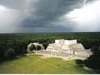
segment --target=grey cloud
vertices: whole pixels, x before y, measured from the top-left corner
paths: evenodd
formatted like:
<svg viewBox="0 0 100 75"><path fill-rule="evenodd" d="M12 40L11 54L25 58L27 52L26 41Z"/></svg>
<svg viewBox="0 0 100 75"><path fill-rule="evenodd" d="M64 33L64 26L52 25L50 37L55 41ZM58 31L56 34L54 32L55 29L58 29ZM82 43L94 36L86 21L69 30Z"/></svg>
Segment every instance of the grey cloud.
<svg viewBox="0 0 100 75"><path fill-rule="evenodd" d="M86 3L94 1L97 1L95 0L87 0Z"/></svg>
<svg viewBox="0 0 100 75"><path fill-rule="evenodd" d="M0 7L1 5L0 14L0 33L9 33L13 32L17 30L16 26L18 25L16 24L19 24L21 16L22 16L25 5L25 2L28 0L0 0Z"/></svg>
<svg viewBox="0 0 100 75"><path fill-rule="evenodd" d="M58 22L61 20L59 19L62 15L63 16L70 11L76 8L80 8L83 2L83 0L39 0L35 3L33 2L32 4L32 1L29 7L30 8L25 9L27 10L26 17L22 22L22 27L40 27L51 26L55 26L51 23L55 22L53 23Z"/></svg>
<svg viewBox="0 0 100 75"><path fill-rule="evenodd" d="M81 25L78 26L76 22L71 21L69 18L65 17L65 15L69 13L70 12L71 12L76 9L81 9L79 8L83 7L84 3L85 0L0 0L0 5L4 6L5 7L11 11L7 11L7 13L3 13L1 12L3 18L0 18L2 22L3 19L3 23L0 23L0 25L3 25L1 26L0 27L0 32L26 32L24 33L31 32L58 32L79 31L86 29L85 27L87 27L87 31L90 26L89 24L88 26L88 24L82 27ZM96 1L94 0L87 0L86 3L87 3L91 1ZM96 20L95 22L99 23L99 19L98 22ZM10 14L10 15L8 14L9 12ZM6 25L6 29L5 27ZM10 17L7 17L8 16ZM99 28L98 29L99 31Z"/></svg>
<svg viewBox="0 0 100 75"><path fill-rule="evenodd" d="M0 0L0 5L2 5L6 7L11 9L15 9L20 10L18 9L23 9L25 4L27 0Z"/></svg>
<svg viewBox="0 0 100 75"><path fill-rule="evenodd" d="M80 31L85 32L90 31L94 32L95 31L100 31L99 29L100 27L100 0L92 0L91 2L87 3L85 4L87 5L83 5L85 6L79 9L76 9L72 11L68 14L67 13L67 17L73 17L73 18L69 20L72 20L73 23L74 21L76 26L74 27L73 28L74 31Z"/></svg>

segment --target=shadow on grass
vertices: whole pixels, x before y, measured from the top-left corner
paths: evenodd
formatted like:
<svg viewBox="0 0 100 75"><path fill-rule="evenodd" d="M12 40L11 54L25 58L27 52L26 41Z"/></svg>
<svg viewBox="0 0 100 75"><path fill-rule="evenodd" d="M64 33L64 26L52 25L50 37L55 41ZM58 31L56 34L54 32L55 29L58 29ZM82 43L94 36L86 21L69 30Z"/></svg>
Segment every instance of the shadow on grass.
<svg viewBox="0 0 100 75"><path fill-rule="evenodd" d="M24 57L26 57L26 55L19 55L21 56L16 56L16 57L3 60L0 60L0 64L4 63L5 62L11 61L23 58Z"/></svg>

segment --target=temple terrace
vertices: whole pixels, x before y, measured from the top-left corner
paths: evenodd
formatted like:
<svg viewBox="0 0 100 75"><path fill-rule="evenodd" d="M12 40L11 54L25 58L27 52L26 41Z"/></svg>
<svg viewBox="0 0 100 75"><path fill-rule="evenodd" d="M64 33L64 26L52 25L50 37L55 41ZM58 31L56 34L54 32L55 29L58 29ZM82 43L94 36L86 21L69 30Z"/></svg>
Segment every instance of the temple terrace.
<svg viewBox="0 0 100 75"><path fill-rule="evenodd" d="M47 46L46 50L45 50L43 45L38 43L32 43L30 43L27 47L27 51L30 52L30 47L33 45L31 44L35 44L34 45L36 48L37 49L37 46L40 46L41 48L41 50L35 50L34 49L34 53L43 55L49 57L57 57L67 59L76 59L74 58L79 59L85 59L89 57L89 56L93 54L90 50L91 49L85 49L81 43L77 43L77 40L70 40L58 39L60 40L55 40L55 43L52 43Z"/></svg>

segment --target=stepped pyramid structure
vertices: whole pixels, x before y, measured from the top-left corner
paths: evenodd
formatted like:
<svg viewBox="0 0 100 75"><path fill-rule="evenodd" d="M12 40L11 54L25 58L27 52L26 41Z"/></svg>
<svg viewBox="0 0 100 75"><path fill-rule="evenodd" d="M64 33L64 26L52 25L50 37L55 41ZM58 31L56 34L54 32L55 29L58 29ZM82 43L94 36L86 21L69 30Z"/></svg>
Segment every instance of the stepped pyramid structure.
<svg viewBox="0 0 100 75"><path fill-rule="evenodd" d="M89 50L91 49L85 49L81 43L77 43L77 40L67 40L62 39L58 40L55 40L55 43L53 43L49 44L46 50L41 50L36 52L36 53L45 54L57 56L66 57L70 57L68 56L75 57L80 57L85 59L91 55L94 54Z"/></svg>
<svg viewBox="0 0 100 75"><path fill-rule="evenodd" d="M49 45L46 50L55 50L59 51L66 50L64 51L73 50L84 50L84 48L82 44L78 43L77 44L77 40L67 40L62 39L58 40L55 40L55 43L49 44Z"/></svg>

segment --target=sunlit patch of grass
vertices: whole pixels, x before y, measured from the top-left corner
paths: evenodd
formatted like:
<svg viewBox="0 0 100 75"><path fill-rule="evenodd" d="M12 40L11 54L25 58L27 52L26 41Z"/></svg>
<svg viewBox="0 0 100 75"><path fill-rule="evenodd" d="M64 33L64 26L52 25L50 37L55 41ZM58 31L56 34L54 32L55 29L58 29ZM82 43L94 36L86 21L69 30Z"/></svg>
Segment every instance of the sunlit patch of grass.
<svg viewBox="0 0 100 75"><path fill-rule="evenodd" d="M89 72L82 68L76 66L78 65L75 64L75 60L66 61L61 59L62 58L53 58L55 57L49 58L41 58L41 56L39 55L28 55L30 56L26 56L19 58L9 61L5 61L4 63L0 64L0 73L3 74L87 74L92 73L94 72Z"/></svg>

